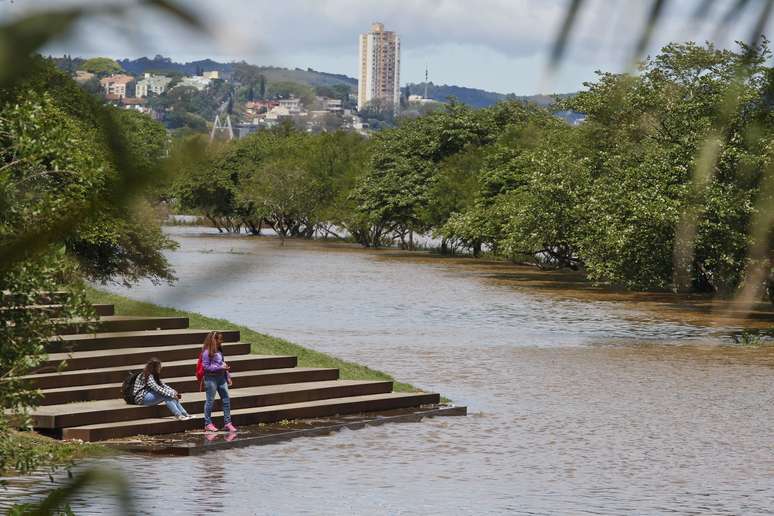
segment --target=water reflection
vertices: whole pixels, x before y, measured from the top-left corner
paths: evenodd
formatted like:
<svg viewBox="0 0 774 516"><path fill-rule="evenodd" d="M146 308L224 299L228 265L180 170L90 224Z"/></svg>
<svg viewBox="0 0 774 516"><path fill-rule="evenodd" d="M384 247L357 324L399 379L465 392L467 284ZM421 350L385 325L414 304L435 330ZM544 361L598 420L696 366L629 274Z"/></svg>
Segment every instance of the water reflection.
<svg viewBox="0 0 774 516"><path fill-rule="evenodd" d="M669 296L603 292L575 280L558 285L555 278L496 264L481 264L296 242L280 247L274 241L199 235L200 229L174 229L182 248L170 255L181 281L174 287L139 286L127 295L225 318L352 360L388 371L401 379L442 393L472 409L469 417L390 425L190 458L123 457L102 462L131 472L142 509L149 514L500 514L650 514L654 513L771 514L774 495L774 349L730 347L721 335L744 322L734 319L711 325L712 304L700 297L689 302ZM91 497L84 513L105 513L114 505L108 496ZM214 296L201 294L214 286Z"/></svg>

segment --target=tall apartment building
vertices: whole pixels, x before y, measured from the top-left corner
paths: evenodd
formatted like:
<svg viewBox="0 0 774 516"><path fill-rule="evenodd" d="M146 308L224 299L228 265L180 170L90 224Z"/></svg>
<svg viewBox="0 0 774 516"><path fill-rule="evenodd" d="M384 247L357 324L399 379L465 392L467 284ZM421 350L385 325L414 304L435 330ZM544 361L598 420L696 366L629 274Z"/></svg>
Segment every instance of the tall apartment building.
<svg viewBox="0 0 774 516"><path fill-rule="evenodd" d="M391 31L385 31L383 23L373 23L370 32L361 34L359 40L359 72L358 95L358 109L362 109L368 102L377 99L382 99L392 104L395 110L399 108L400 92L400 43L398 35Z"/></svg>

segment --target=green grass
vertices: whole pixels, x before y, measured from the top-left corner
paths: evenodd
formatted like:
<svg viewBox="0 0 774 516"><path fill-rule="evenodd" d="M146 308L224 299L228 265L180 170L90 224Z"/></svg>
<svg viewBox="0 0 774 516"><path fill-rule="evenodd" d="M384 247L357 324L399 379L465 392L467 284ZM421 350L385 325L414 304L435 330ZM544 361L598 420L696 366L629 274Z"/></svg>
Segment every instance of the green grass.
<svg viewBox="0 0 774 516"><path fill-rule="evenodd" d="M298 357L298 366L303 367L338 368L342 379L357 380L379 380L394 381L394 391L405 392L420 392L420 389L408 384L395 381L393 377L383 372L372 369L362 365L342 360L327 354L312 350L285 340L260 333L243 326L237 325L227 320L208 317L194 312L188 312L172 308L134 300L118 295L95 289L88 289L88 298L93 303L114 304L116 315L153 316L161 317L168 316L188 317L191 328L226 330L240 330L242 341L251 343L251 351L256 354L279 355L292 355Z"/></svg>
<svg viewBox="0 0 774 516"><path fill-rule="evenodd" d="M55 469L73 464L76 460L88 457L99 457L114 454L115 450L103 445L76 441L62 441L44 436L32 431L25 431L9 430L4 438L8 440L4 445L13 450L6 470L0 471L0 478L9 474L23 474L41 467Z"/></svg>

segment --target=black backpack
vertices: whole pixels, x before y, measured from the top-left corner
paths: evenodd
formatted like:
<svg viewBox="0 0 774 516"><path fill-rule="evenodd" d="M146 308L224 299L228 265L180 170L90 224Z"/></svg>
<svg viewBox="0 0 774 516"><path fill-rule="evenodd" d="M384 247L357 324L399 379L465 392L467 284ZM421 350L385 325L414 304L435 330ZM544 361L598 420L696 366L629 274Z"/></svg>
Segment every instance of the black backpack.
<svg viewBox="0 0 774 516"><path fill-rule="evenodd" d="M135 396L134 387L137 378L141 372L130 372L126 379L125 379L123 383L122 388L123 397L126 403L132 405L136 404L135 400Z"/></svg>

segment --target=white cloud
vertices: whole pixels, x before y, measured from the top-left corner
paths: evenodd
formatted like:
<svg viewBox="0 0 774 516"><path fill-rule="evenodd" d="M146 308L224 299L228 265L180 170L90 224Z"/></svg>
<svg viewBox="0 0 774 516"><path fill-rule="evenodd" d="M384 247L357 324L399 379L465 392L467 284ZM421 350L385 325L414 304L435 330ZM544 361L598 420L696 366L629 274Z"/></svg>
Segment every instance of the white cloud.
<svg viewBox="0 0 774 516"><path fill-rule="evenodd" d="M308 67L338 73L354 75L356 68L357 34L368 30L371 21L381 21L401 36L403 54L403 78L407 81L421 80L425 63L429 62L433 81L475 86L498 91L533 92L545 67L548 53L569 0L286 0L282 1L184 0L183 4L201 14L216 36L215 40L182 29L165 17L136 14L121 28L102 20L81 25L74 40L52 47L51 51L85 55L102 54L117 57L163 54L179 60L191 60L209 57L222 60L242 59L255 64ZM598 69L619 71L630 56L633 39L640 30L649 2L629 0L587 0L586 7L573 34L563 70L553 87L558 90L576 89ZM703 40L712 35L708 27L696 27L690 17L699 0L674 0L649 50L654 51L669 40ZM0 0L0 18L7 18L37 7L83 3L76 0ZM747 30L742 23L722 44L747 36Z"/></svg>

